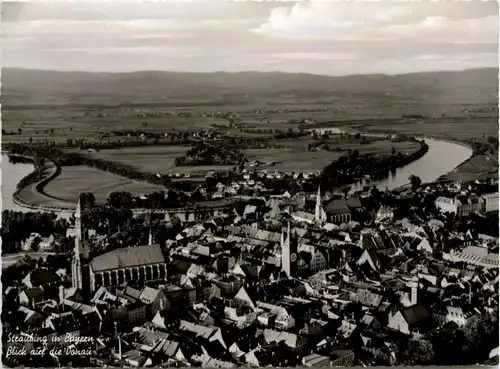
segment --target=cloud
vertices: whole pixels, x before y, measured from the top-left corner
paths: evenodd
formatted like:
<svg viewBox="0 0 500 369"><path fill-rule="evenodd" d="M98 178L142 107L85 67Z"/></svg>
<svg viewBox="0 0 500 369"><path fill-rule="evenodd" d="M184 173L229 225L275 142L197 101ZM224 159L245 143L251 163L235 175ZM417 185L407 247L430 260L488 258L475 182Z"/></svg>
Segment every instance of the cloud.
<svg viewBox="0 0 500 369"><path fill-rule="evenodd" d="M31 3L2 5L3 65L30 68L124 71L145 69L206 71L271 70L325 74L387 73L440 69L460 69L473 67L494 66L498 65L498 9L485 2L344 2L313 1L297 3L255 2L238 3L217 1L208 3L123 3L118 10L114 4L78 2Z"/></svg>
<svg viewBox="0 0 500 369"><path fill-rule="evenodd" d="M292 8L278 7L272 10L266 22L250 31L257 34L273 38L294 39L305 39L326 38L334 40L382 40L392 36L396 39L424 39L429 36L433 40L438 40L448 42L467 40L471 42L491 42L498 39L498 22L497 11L492 14L491 5L454 3L455 8L451 8L449 3L423 2L364 2L362 6L357 2L313 2L297 3Z"/></svg>

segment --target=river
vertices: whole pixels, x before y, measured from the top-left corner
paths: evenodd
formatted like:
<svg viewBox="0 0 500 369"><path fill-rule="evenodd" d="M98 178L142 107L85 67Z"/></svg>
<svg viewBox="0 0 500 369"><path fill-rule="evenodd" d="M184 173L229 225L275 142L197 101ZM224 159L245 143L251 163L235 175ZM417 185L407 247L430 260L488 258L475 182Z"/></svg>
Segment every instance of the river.
<svg viewBox="0 0 500 369"><path fill-rule="evenodd" d="M413 174L419 177L423 183L436 181L441 176L451 171L465 161L470 158L473 152L469 147L451 142L426 138L416 138L426 142L429 148L427 153L419 159L403 167L399 168L387 178L374 182L378 189L383 190L387 188L391 190L409 183L408 177Z"/></svg>
<svg viewBox="0 0 500 369"><path fill-rule="evenodd" d="M466 160L472 155L472 150L465 146L451 142L427 138L419 138L425 140L429 147L428 151L424 156L404 167L398 169L387 178L373 182L381 191L387 188L392 189L403 186L409 182L408 177L413 174L419 177L424 183L433 181L452 170ZM30 209L20 207L13 202L12 196L16 189L17 183L34 169L33 164L14 164L9 161L7 155L2 154L0 166L2 170L2 209L22 211L30 211ZM375 134L369 136L380 136Z"/></svg>
<svg viewBox="0 0 500 369"><path fill-rule="evenodd" d="M17 183L23 178L29 174L34 170L34 165L27 163L20 163L14 164L10 162L8 156L2 153L0 161L0 166L2 174L1 179L2 210L11 210L28 212L30 209L19 206L13 200L13 195L16 190Z"/></svg>

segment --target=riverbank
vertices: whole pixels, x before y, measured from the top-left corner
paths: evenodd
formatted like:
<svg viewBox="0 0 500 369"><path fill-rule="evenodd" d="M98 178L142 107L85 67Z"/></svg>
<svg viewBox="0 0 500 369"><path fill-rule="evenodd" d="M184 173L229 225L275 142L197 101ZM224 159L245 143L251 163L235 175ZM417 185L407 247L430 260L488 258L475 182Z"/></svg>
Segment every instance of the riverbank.
<svg viewBox="0 0 500 369"><path fill-rule="evenodd" d="M22 179L16 186L17 187L12 197L12 201L19 207L36 211L51 211L58 212L72 209L74 206L71 204L64 205L60 203L55 206L53 205L43 205L43 202L57 201L58 203L60 200L49 195L44 192L44 188L48 183L59 175L61 171L60 167L54 162L47 158L44 158L44 164L43 168L36 168L29 174ZM22 187L18 185L24 181L30 182L30 178L36 175L37 171L41 171L43 177L30 183L29 183ZM34 158L25 155L15 154L8 154L6 155L23 157L34 162ZM36 204L36 202L42 202L41 204Z"/></svg>
<svg viewBox="0 0 500 369"><path fill-rule="evenodd" d="M424 185L428 184L443 183L464 180L472 180L480 178L481 173L475 172L470 174L470 170L463 170L466 166L477 158L481 156L474 153L474 142L472 141L452 139L443 135L438 135L434 134L422 136L415 134L420 139L428 140L431 139L463 147L471 151L470 155L446 173L442 174L432 181L428 181L422 184ZM404 136L407 134L396 133L393 131L378 129L373 129L362 125L360 126L356 126L342 127L349 133L354 133L358 132L361 134L368 135L372 134L376 136L382 135L387 136L400 135ZM403 188L409 184L409 182L399 187Z"/></svg>

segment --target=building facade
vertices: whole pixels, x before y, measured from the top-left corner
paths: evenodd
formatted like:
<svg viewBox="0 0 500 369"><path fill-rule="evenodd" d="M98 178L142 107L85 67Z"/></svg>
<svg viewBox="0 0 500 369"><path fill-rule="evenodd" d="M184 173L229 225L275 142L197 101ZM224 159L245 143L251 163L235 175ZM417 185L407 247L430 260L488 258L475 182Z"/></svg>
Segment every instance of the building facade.
<svg viewBox="0 0 500 369"><path fill-rule="evenodd" d="M167 276L167 266L165 258L159 245L142 246L117 249L96 257L90 263L89 273L90 275L90 288L92 292L101 287L105 287L117 285L132 281L137 282L143 282L162 279Z"/></svg>
<svg viewBox="0 0 500 369"><path fill-rule="evenodd" d="M288 277L292 277L296 274L298 267L298 249L296 240L292 240L290 228L290 223L288 223L288 228L286 241L284 238L283 233L281 239L281 265L282 269Z"/></svg>

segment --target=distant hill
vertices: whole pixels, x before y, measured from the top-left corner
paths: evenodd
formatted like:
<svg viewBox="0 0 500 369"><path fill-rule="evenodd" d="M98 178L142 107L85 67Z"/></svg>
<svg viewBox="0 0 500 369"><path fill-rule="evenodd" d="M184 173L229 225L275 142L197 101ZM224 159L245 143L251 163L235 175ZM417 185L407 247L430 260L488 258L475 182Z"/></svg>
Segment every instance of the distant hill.
<svg viewBox="0 0 500 369"><path fill-rule="evenodd" d="M404 100L489 102L497 100L498 90L498 68L473 69L461 71L413 73L390 76L381 74L336 77L307 74L291 74L275 72L264 73L254 72L227 73L223 72L205 73L152 72L112 73L64 72L3 68L2 73L2 102L5 106L24 105L94 104L99 105L114 105L130 103L175 103L179 102L246 103L268 101L297 101L304 102L331 101Z"/></svg>

